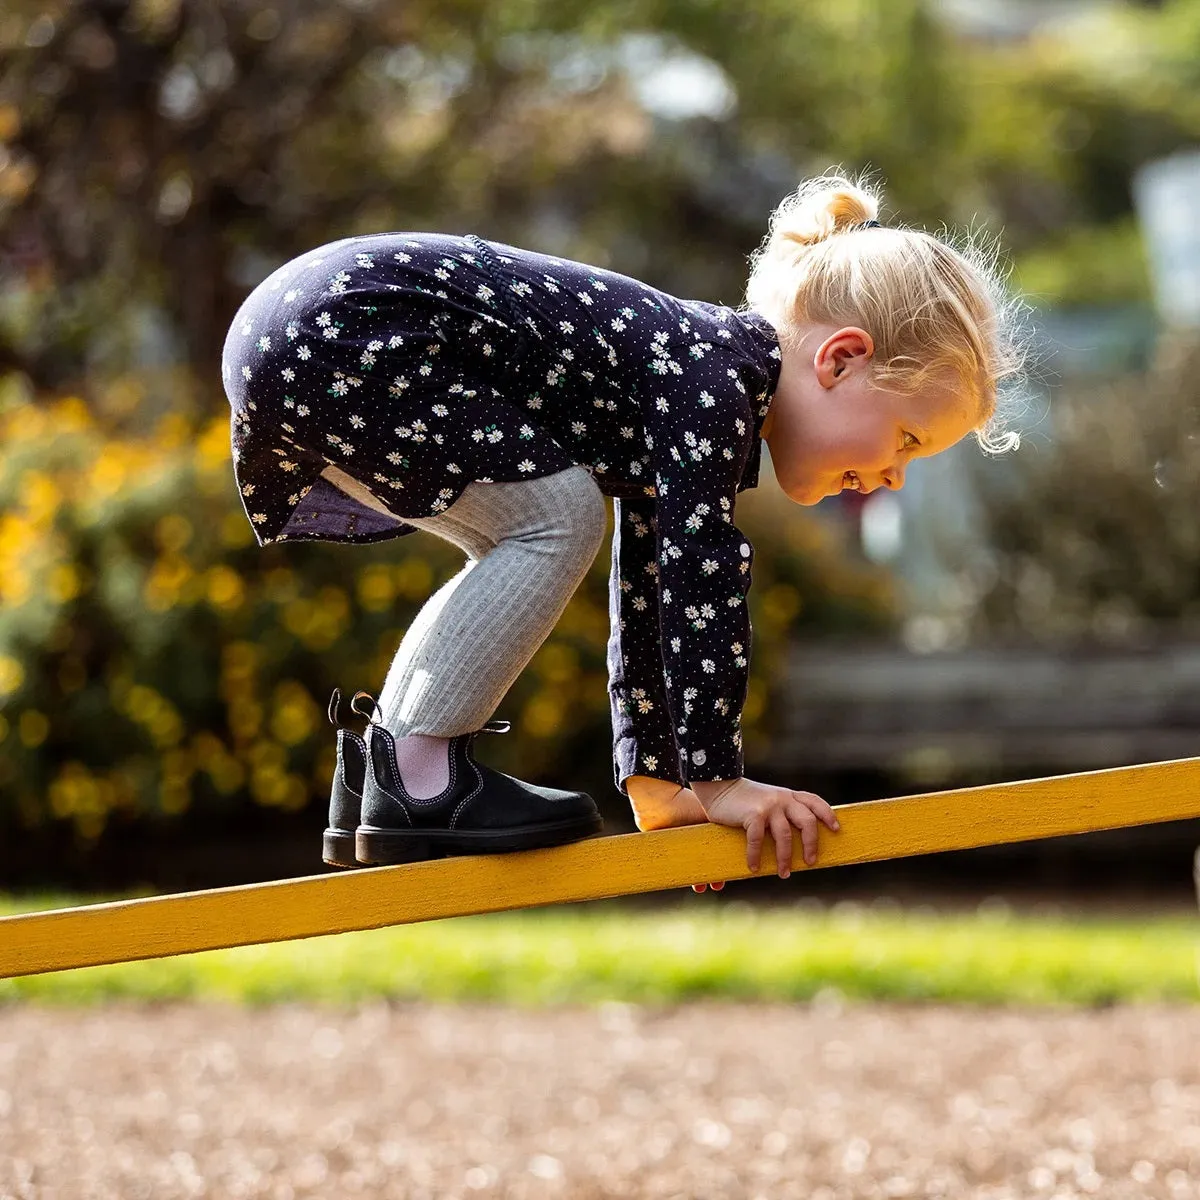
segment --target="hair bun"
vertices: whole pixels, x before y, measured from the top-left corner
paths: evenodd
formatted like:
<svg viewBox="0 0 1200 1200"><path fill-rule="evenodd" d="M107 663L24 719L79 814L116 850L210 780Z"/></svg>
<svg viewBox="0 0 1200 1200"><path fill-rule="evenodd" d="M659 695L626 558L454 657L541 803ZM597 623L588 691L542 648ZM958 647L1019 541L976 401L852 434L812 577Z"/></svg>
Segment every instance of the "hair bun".
<svg viewBox="0 0 1200 1200"><path fill-rule="evenodd" d="M776 209L771 222L770 241L775 244L786 243L806 247L818 244L837 234L853 230L878 217L879 197L865 186L838 174L828 174L804 184Z"/></svg>

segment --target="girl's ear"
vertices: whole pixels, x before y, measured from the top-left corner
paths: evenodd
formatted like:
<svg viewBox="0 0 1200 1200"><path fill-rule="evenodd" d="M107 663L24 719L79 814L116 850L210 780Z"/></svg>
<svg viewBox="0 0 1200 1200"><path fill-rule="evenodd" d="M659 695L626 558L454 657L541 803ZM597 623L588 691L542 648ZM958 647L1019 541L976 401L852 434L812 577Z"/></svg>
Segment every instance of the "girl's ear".
<svg viewBox="0 0 1200 1200"><path fill-rule="evenodd" d="M845 327L830 335L818 348L814 356L814 369L821 386L830 388L850 371L866 368L874 352L873 340L868 332L858 327Z"/></svg>

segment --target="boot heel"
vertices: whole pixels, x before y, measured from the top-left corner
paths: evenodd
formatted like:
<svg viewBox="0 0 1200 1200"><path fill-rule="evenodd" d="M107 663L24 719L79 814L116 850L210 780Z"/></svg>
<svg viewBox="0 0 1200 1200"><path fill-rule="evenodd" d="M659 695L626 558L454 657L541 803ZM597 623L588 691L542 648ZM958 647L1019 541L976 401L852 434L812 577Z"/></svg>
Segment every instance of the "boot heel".
<svg viewBox="0 0 1200 1200"><path fill-rule="evenodd" d="M355 833L345 830L326 829L323 836L323 861L328 865L343 868L353 868L360 865L356 858Z"/></svg>
<svg viewBox="0 0 1200 1200"><path fill-rule="evenodd" d="M407 830L394 830L368 826L359 826L355 835L355 855L359 864L394 865L426 860L440 856L433 848L429 839L419 832Z"/></svg>

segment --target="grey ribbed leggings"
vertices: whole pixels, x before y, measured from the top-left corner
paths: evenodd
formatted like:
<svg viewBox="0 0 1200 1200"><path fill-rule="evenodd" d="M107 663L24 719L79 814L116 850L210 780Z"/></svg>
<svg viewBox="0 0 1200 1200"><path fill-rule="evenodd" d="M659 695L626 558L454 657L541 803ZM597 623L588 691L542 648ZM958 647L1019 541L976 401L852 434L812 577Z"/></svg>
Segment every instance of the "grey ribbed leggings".
<svg viewBox="0 0 1200 1200"><path fill-rule="evenodd" d="M588 471L578 465L555 474L532 480L486 484L473 481L446 511L429 518L405 518L406 522L456 544L468 554L464 568L429 598L409 627L391 665L380 697L381 721L398 738L417 732L444 738L479 729L488 720L558 620L598 553L607 527L605 499Z"/></svg>

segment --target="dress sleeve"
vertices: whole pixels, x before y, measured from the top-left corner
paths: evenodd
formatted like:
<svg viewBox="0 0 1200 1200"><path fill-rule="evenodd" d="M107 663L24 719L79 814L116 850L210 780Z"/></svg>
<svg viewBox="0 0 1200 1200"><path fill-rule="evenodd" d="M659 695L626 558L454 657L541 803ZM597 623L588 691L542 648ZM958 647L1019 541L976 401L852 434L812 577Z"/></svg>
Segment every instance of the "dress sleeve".
<svg viewBox="0 0 1200 1200"><path fill-rule="evenodd" d="M647 418L647 440L655 471L659 600L665 694L676 741L679 773L668 776L686 782L737 778L743 774L741 716L747 693L752 630L747 601L754 552L750 541L733 523L738 486L754 436L749 402L743 387L727 388L718 402L707 390L695 398L685 390L658 398Z"/></svg>
<svg viewBox="0 0 1200 1200"><path fill-rule="evenodd" d="M659 571L656 508L654 498L614 498L614 525L609 593L610 635L608 646L609 693L612 719L615 784L625 794L625 781L631 775L643 775L680 782L679 756L666 695L658 580Z"/></svg>

